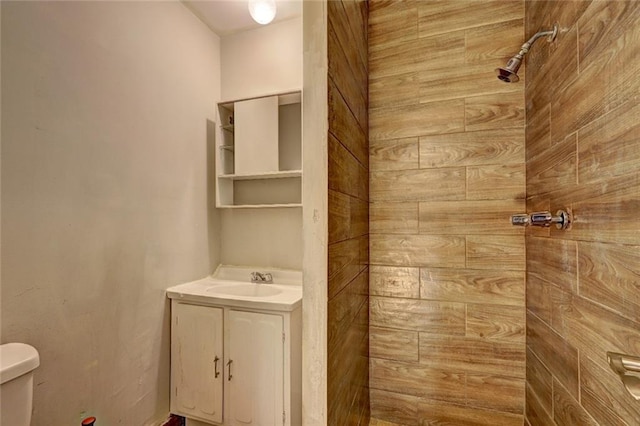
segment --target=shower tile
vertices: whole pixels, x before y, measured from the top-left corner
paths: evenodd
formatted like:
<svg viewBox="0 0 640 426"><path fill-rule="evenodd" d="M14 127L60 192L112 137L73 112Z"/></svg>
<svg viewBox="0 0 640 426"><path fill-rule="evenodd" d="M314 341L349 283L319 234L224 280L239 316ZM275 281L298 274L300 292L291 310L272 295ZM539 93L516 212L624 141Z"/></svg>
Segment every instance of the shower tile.
<svg viewBox="0 0 640 426"><path fill-rule="evenodd" d="M459 371L504 375L524 379L525 375L525 346L521 343L506 342L468 337L435 337L420 332L420 362L435 368L444 370Z"/></svg>
<svg viewBox="0 0 640 426"><path fill-rule="evenodd" d="M527 318L527 346L552 373L553 375L565 385L572 395L578 396L578 353L576 349L548 326L532 314L528 313Z"/></svg>
<svg viewBox="0 0 640 426"><path fill-rule="evenodd" d="M527 420L531 426L546 426L555 425L550 415L550 411L545 410L534 391L528 385L526 386L525 399L526 403L525 408L525 415Z"/></svg>
<svg viewBox="0 0 640 426"><path fill-rule="evenodd" d="M461 0L453 2L447 0L419 1L418 11L419 17L418 24L419 36L423 37L448 32L454 29L471 28L492 23L517 19L522 19L524 15L524 2L493 0L487 0L480 3L474 0Z"/></svg>
<svg viewBox="0 0 640 426"><path fill-rule="evenodd" d="M466 377L465 373L446 371L429 367L425 365L371 358L370 385L372 389L382 390L416 396L428 396L433 399L461 403L465 403L465 385Z"/></svg>
<svg viewBox="0 0 640 426"><path fill-rule="evenodd" d="M347 14L342 1L327 2L327 11L329 24L333 27L339 46L335 46L336 49L343 50L349 64L353 71L359 84L362 88L366 87L367 77L367 61L366 57L367 45L367 33L357 34L353 31L350 21L357 18L350 18ZM356 8L350 8L349 12L356 12Z"/></svg>
<svg viewBox="0 0 640 426"><path fill-rule="evenodd" d="M378 327L369 327L370 345L370 356L374 358L381 358L407 362L418 362L419 358L418 341L418 332L384 328Z"/></svg>
<svg viewBox="0 0 640 426"><path fill-rule="evenodd" d="M419 403L420 417L423 421L422 426L437 425L451 425L484 426L488 425L495 426L523 426L523 418L522 414L515 414L460 405L450 404L439 401L435 401L424 399Z"/></svg>
<svg viewBox="0 0 640 426"><path fill-rule="evenodd" d="M600 360L605 368L606 352L613 351L632 354L637 351L638 331L640 327L640 323L625 318L598 304L578 296L565 296L566 300L563 301L563 309L558 311L558 316L562 315L562 334L566 342L580 351L581 356L587 356L594 360Z"/></svg>
<svg viewBox="0 0 640 426"><path fill-rule="evenodd" d="M523 306L525 295L525 271L484 270L472 269L452 269L420 268L420 298L427 299L470 303L491 303L514 306Z"/></svg>
<svg viewBox="0 0 640 426"><path fill-rule="evenodd" d="M637 35L638 31L635 27L631 27L607 50L594 59L590 64L580 67L580 72L577 77L558 89L552 102L551 129L552 139L557 139L562 136L572 133L614 109L635 98L640 90L640 81L637 77L640 67L636 58L640 57L640 46Z"/></svg>
<svg viewBox="0 0 640 426"><path fill-rule="evenodd" d="M467 376L467 406L478 407L500 411L504 411L516 414L522 413L524 406L524 390L525 384L524 379L504 376L470 373ZM486 391L491 388L491 392Z"/></svg>
<svg viewBox="0 0 640 426"><path fill-rule="evenodd" d="M350 211L349 234L349 238L356 238L366 236L369 231L369 204L367 200L363 200L354 197L350 197Z"/></svg>
<svg viewBox="0 0 640 426"><path fill-rule="evenodd" d="M576 135L571 135L534 158L527 162L527 194L532 195L541 194L566 185L576 185L577 179Z"/></svg>
<svg viewBox="0 0 640 426"><path fill-rule="evenodd" d="M523 212L525 208L525 200L486 200L449 202L449 201L440 202L436 201L419 203L419 233L464 235L469 234L495 234L524 235L524 227L506 227L507 218L511 215Z"/></svg>
<svg viewBox="0 0 640 426"><path fill-rule="evenodd" d="M471 97L465 99L465 130L470 131L492 129L515 128L524 128L525 124L524 97L524 93L518 93L507 96L500 94L494 94Z"/></svg>
<svg viewBox="0 0 640 426"><path fill-rule="evenodd" d="M580 57L581 66L587 66L591 61L612 48L611 44L616 41L630 28L637 28L640 24L640 3L636 1L613 1L609 2L593 2L580 17L578 22L579 34L578 49Z"/></svg>
<svg viewBox="0 0 640 426"><path fill-rule="evenodd" d="M490 165L501 164L522 164L524 160L524 128L514 128L512 129L488 130L473 132L465 132L419 137L419 144L420 168Z"/></svg>
<svg viewBox="0 0 640 426"><path fill-rule="evenodd" d="M381 419L395 423L392 424L385 422L378 422L372 421L371 425L378 426L397 426L401 425L412 426L420 426L421 424L418 415L418 405L421 399L415 396L375 389L371 389L371 413L372 419Z"/></svg>
<svg viewBox="0 0 640 426"><path fill-rule="evenodd" d="M466 65L459 67L452 67L423 71L418 74L418 84L414 85L413 90L419 89L419 102L431 102L444 100L455 99L499 93L503 93L505 97L514 96L514 92L520 92L516 97L522 97L523 91L523 86L505 84L499 85L496 82L494 66L486 64ZM502 65L498 62L496 66Z"/></svg>
<svg viewBox="0 0 640 426"><path fill-rule="evenodd" d="M394 107L408 105L415 105L420 103L419 83L418 72L413 72L389 75L370 79L369 84L369 108L374 109L384 107Z"/></svg>
<svg viewBox="0 0 640 426"><path fill-rule="evenodd" d="M459 132L464 130L464 100L455 100L394 107L384 107L370 110L370 137L371 141L394 139L419 136L423 135Z"/></svg>
<svg viewBox="0 0 640 426"><path fill-rule="evenodd" d="M366 134L364 130L365 126L361 126L363 118L355 116L345 101L343 95L335 85L333 81L329 81L329 94L328 98L329 106L329 132L346 147L349 151L363 166L368 167L368 147ZM366 108L366 103L362 106ZM366 112L365 108L362 112Z"/></svg>
<svg viewBox="0 0 640 426"><path fill-rule="evenodd" d="M559 91L566 87L569 82L576 78L579 72L579 68L578 53L576 48L577 44L577 29L574 25L560 34L553 43L547 43L548 56L539 65L542 69L544 75L544 83L543 87L547 87L552 97ZM563 25L562 28L567 28Z"/></svg>
<svg viewBox="0 0 640 426"><path fill-rule="evenodd" d="M525 251L524 236L509 236L497 235L489 236L467 235L466 238L467 245L466 250L466 267L474 269L487 269L494 270L498 269L524 271L525 269Z"/></svg>
<svg viewBox="0 0 640 426"><path fill-rule="evenodd" d="M640 246L578 242L580 295L588 299L606 306L629 319L640 322Z"/></svg>
<svg viewBox="0 0 640 426"><path fill-rule="evenodd" d="M419 268L405 267L393 267L372 265L370 268L370 295L409 298L419 298Z"/></svg>
<svg viewBox="0 0 640 426"><path fill-rule="evenodd" d="M350 239L341 242L330 244L328 248L328 297L331 299L347 285L360 273L363 268L360 263L359 254L358 239Z"/></svg>
<svg viewBox="0 0 640 426"><path fill-rule="evenodd" d="M619 377L613 374L604 360L599 365L587 357L581 357L580 369L581 399L582 404L601 425L616 425L637 424L640 417L640 408L635 400L631 398L625 388L621 385Z"/></svg>
<svg viewBox="0 0 640 426"><path fill-rule="evenodd" d="M577 292L577 246L575 241L557 239L532 237L527 239L526 243L527 261L527 269L530 275L535 275L542 280L548 283L552 283L568 291Z"/></svg>
<svg viewBox="0 0 640 426"><path fill-rule="evenodd" d="M526 128L526 161L529 162L539 155L543 154L551 146L550 131L550 104L544 104L538 111L529 118Z"/></svg>
<svg viewBox="0 0 640 426"><path fill-rule="evenodd" d="M474 166L467 167L466 192L466 200L480 200L495 199L501 200L516 199L525 199L525 164L514 164L512 165L496 165Z"/></svg>
<svg viewBox="0 0 640 426"><path fill-rule="evenodd" d="M329 136L328 160L329 178L329 189L363 199L367 200L368 173L366 169L348 150L344 145L337 140L331 133Z"/></svg>
<svg viewBox="0 0 640 426"><path fill-rule="evenodd" d="M427 266L453 268L465 266L465 238L457 236L423 235L395 235L371 234L370 239L371 264L397 266Z"/></svg>
<svg viewBox="0 0 640 426"><path fill-rule="evenodd" d="M329 243L332 243L344 240L349 238L350 232L351 198L350 196L333 190L328 190L328 209L329 213L328 217L329 223Z"/></svg>
<svg viewBox="0 0 640 426"><path fill-rule="evenodd" d="M387 46L371 50L369 60L370 79L376 79L380 77L441 68L449 66L463 66L465 49L465 31L456 31L445 34L438 35L400 44Z"/></svg>
<svg viewBox="0 0 640 426"><path fill-rule="evenodd" d="M465 168L459 167L450 168L404 170L371 172L370 198L371 202L398 201L457 200L464 199Z"/></svg>
<svg viewBox="0 0 640 426"><path fill-rule="evenodd" d="M465 331L465 305L460 303L391 298L372 296L370 300L370 325L377 327L392 328L415 331L422 331L437 335L463 336Z"/></svg>
<svg viewBox="0 0 640 426"><path fill-rule="evenodd" d="M358 73L354 68L360 66L360 60L353 64L349 63L345 53L340 47L332 24L328 26L328 64L331 83L335 85L342 94L345 102L349 110L354 116L361 127L366 127L367 123L367 94L366 90L367 84L366 73L361 81L358 80ZM330 114L334 111L330 106Z"/></svg>
<svg viewBox="0 0 640 426"><path fill-rule="evenodd" d="M551 286L549 282L543 280L537 275L533 273L527 273L527 278L526 291L527 295L526 308L545 322L551 325L551 315L552 311L551 300Z"/></svg>
<svg viewBox="0 0 640 426"><path fill-rule="evenodd" d="M466 333L466 337L474 337L486 339L522 343L522 351L524 351L525 333L525 311L524 307L492 305L467 304Z"/></svg>
<svg viewBox="0 0 640 426"><path fill-rule="evenodd" d="M494 24L484 25L466 30L466 40L465 59L466 65L478 64L491 70L491 79L487 80L494 84L495 92L501 91L500 86L515 86L512 90L524 90L523 85L511 84L503 84L495 79L495 74L494 70L496 67L503 66L506 60L514 55L516 48L522 44L523 40L523 20L521 16L513 20L506 20Z"/></svg>
<svg viewBox="0 0 640 426"><path fill-rule="evenodd" d="M573 426L577 424L583 426L598 426L597 422L588 414L575 398L571 396L567 390L556 380L553 380L554 411L554 420L558 426Z"/></svg>
<svg viewBox="0 0 640 426"><path fill-rule="evenodd" d="M416 0L407 0L403 1L370 1L370 8L369 31L369 43L372 51L413 41L418 38L418 13Z"/></svg>
<svg viewBox="0 0 640 426"><path fill-rule="evenodd" d="M372 172L392 170L402 170L415 169L419 168L419 149L417 137L400 139L372 141L370 145L370 169Z"/></svg>
<svg viewBox="0 0 640 426"><path fill-rule="evenodd" d="M418 234L418 202L413 203L409 202L405 203L387 202L382 202L370 204L370 233L377 233L402 234Z"/></svg>
<svg viewBox="0 0 640 426"><path fill-rule="evenodd" d="M588 183L600 180L606 180L614 176L637 172L640 161L640 123L637 119L640 115L640 104L635 100L627 103L618 109L589 124L578 131L578 175L580 183Z"/></svg>
<svg viewBox="0 0 640 426"><path fill-rule="evenodd" d="M574 225L572 229L573 238L586 241L594 241L606 243L629 244L633 245L639 242L638 235L640 235L640 222L637 215L640 204L640 193L638 189L640 182L640 173L635 173L635 184L618 192L611 191L609 194L590 199L573 202ZM614 181L610 178L609 182Z"/></svg>
<svg viewBox="0 0 640 426"><path fill-rule="evenodd" d="M330 348L335 348L340 346L340 344L353 345L361 339L362 335L366 334L368 327L360 327L355 321L355 319L362 309L367 309L366 278L367 273L363 273L353 280L350 284L334 297L329 300L328 307L329 322L328 323L328 340ZM353 351L352 356L355 356L355 351Z"/></svg>
<svg viewBox="0 0 640 426"><path fill-rule="evenodd" d="M532 351L527 347L526 356L526 377L528 385L532 387L535 391L540 404L548 413L552 412L552 403L553 399L552 392L552 376L550 372Z"/></svg>

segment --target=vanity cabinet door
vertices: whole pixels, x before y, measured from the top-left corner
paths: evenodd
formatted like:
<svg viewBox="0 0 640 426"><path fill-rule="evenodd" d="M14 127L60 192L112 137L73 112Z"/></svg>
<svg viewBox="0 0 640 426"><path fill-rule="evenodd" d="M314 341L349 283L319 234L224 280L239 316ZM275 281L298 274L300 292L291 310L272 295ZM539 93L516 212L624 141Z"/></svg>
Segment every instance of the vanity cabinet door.
<svg viewBox="0 0 640 426"><path fill-rule="evenodd" d="M223 393L223 310L219 308L208 307L172 302L171 373L172 390L171 397L171 411L176 414L211 422L222 423Z"/></svg>
<svg viewBox="0 0 640 426"><path fill-rule="evenodd" d="M283 386L284 380L283 365L284 361L283 320L282 316L230 310L229 314L228 345L228 356L225 373L228 374L226 384L228 388L228 412L224 424L235 425L252 425L269 426L282 425L284 421L284 391Z"/></svg>

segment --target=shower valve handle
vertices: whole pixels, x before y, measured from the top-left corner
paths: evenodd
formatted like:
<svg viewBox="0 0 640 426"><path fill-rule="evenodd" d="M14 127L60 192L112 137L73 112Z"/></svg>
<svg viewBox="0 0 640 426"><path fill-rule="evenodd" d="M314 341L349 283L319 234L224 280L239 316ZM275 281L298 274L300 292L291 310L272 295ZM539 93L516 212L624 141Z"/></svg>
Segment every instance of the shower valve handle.
<svg viewBox="0 0 640 426"><path fill-rule="evenodd" d="M511 221L512 225L521 226L526 226L530 224L530 216L527 214L517 214L511 216Z"/></svg>
<svg viewBox="0 0 640 426"><path fill-rule="evenodd" d="M569 228L572 220L571 213L564 210L558 210L554 217L549 211L536 212L529 214L518 214L510 216L512 225L521 226L527 226L550 227L552 223L556 224L556 228L564 230Z"/></svg>

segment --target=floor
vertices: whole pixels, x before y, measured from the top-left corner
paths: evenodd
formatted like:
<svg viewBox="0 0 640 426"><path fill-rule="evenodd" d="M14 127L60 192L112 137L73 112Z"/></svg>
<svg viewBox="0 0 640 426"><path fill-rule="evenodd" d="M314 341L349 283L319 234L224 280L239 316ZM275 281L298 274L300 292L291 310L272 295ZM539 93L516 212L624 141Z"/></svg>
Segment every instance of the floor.
<svg viewBox="0 0 640 426"><path fill-rule="evenodd" d="M402 426L400 424L385 421L371 418L373 419L370 420L369 426Z"/></svg>

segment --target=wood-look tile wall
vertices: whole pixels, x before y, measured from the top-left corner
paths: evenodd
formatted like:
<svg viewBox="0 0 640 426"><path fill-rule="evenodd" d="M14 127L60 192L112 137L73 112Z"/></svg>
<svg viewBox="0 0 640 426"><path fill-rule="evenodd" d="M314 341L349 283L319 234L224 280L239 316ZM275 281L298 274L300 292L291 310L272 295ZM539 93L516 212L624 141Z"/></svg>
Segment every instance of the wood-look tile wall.
<svg viewBox="0 0 640 426"><path fill-rule="evenodd" d="M640 77L640 1L526 1L526 35L558 22L563 29L555 43L535 45L527 59L526 111L527 123L527 210L572 208L575 220L570 231L531 229L527 231L527 349L526 418L529 425L640 425L640 404L627 393L619 379L608 367L606 351L615 351L640 357Z"/></svg>
<svg viewBox="0 0 640 426"><path fill-rule="evenodd" d="M510 226L509 215L525 211L525 126L524 84L504 84L495 77L494 69L505 64L524 41L524 2L504 0L464 1L370 0L369 38L370 94L370 356L371 411L373 419L405 425L522 425L525 393L525 230Z"/></svg>
<svg viewBox="0 0 640 426"><path fill-rule="evenodd" d="M327 425L369 425L369 406L368 335L369 275L368 271L369 255L369 207L368 108L368 74L367 51L368 6L365 0L333 0L328 2L328 49L329 71L328 79L329 131L329 191L328 328Z"/></svg>

